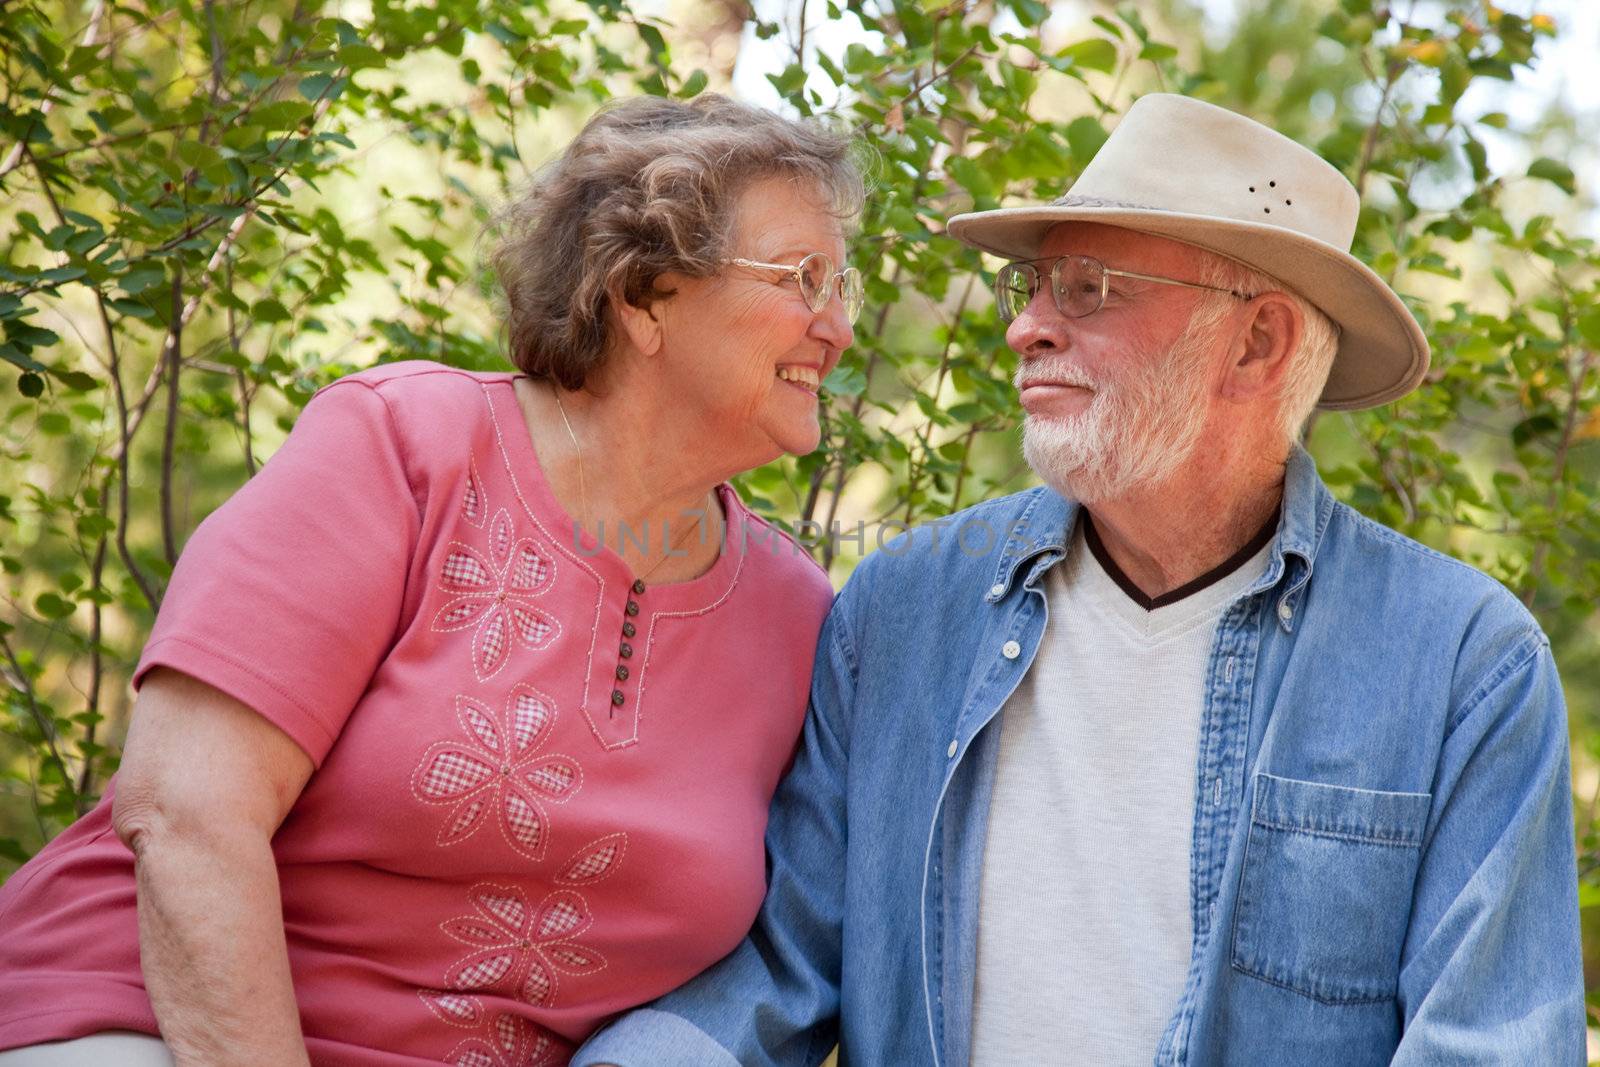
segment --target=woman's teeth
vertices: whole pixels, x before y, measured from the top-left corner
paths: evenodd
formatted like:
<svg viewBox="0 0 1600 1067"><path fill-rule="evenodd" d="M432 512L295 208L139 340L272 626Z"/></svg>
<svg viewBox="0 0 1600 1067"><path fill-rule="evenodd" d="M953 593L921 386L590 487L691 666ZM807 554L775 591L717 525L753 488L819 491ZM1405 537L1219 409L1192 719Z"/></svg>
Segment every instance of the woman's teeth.
<svg viewBox="0 0 1600 1067"><path fill-rule="evenodd" d="M791 382L805 386L814 391L820 388L820 376L815 368L799 366L782 366L777 369L777 376L782 380Z"/></svg>

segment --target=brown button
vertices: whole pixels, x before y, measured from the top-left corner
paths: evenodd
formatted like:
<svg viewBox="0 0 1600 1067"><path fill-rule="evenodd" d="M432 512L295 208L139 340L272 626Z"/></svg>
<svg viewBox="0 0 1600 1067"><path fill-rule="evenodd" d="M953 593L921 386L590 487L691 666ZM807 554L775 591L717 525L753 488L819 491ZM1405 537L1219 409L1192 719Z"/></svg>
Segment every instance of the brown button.
<svg viewBox="0 0 1600 1067"><path fill-rule="evenodd" d="M637 595L642 594L645 592L646 587L642 579L636 579L632 586L632 592Z"/></svg>
<svg viewBox="0 0 1600 1067"><path fill-rule="evenodd" d="M639 605L634 600L629 600L625 607L625 613L630 617L639 615Z"/></svg>
<svg viewBox="0 0 1600 1067"><path fill-rule="evenodd" d="M635 636L636 630L634 626L631 622L625 622L622 627L622 631L625 637L631 638Z"/></svg>
<svg viewBox="0 0 1600 1067"><path fill-rule="evenodd" d="M629 676L628 668L624 665L619 665L616 669L616 677L618 680L625 681Z"/></svg>
<svg viewBox="0 0 1600 1067"><path fill-rule="evenodd" d="M625 699L624 695L621 690L614 690L611 696L611 703L616 706L621 706Z"/></svg>
<svg viewBox="0 0 1600 1067"><path fill-rule="evenodd" d="M632 646L625 642L620 646L619 653L622 658L630 658L633 652Z"/></svg>

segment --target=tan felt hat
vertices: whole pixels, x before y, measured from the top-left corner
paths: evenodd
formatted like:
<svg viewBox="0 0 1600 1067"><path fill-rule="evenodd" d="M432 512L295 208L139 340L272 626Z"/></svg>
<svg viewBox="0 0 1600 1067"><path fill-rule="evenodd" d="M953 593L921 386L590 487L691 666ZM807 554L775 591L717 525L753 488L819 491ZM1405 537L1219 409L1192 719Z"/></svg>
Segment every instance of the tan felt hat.
<svg viewBox="0 0 1600 1067"><path fill-rule="evenodd" d="M1362 409L1387 403L1414 389L1428 369L1429 345L1416 320L1393 290L1374 272L1349 253L1359 211L1358 192L1339 171L1310 150L1259 123L1220 107L1175 94L1150 94L1135 102L1067 194L1047 205L966 213L950 219L948 233L967 244L1007 258L1034 258L1049 226L1066 221L1090 221L1172 238L1224 255L1279 279L1329 316L1342 329L1338 351L1319 406L1330 409Z"/></svg>

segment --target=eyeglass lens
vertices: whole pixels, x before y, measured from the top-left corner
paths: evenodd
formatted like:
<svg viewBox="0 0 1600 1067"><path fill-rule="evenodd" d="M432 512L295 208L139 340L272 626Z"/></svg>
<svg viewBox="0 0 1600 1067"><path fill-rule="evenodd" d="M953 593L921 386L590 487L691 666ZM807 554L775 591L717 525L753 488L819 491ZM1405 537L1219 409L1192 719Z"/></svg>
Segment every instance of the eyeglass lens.
<svg viewBox="0 0 1600 1067"><path fill-rule="evenodd" d="M1051 271L1052 293L1058 311L1070 317L1082 317L1091 314L1100 307L1104 290L1105 267L1099 261L1087 256L1069 256L1056 260ZM1002 321L1008 324L1016 319L1036 295L1040 282L1039 270L1033 263L1020 262L1005 265L996 276L995 291L998 311Z"/></svg>
<svg viewBox="0 0 1600 1067"><path fill-rule="evenodd" d="M859 271L851 266L836 274L833 262L824 253L813 253L802 260L798 266L801 295L813 312L821 313L833 294L833 287L837 278L838 294L849 322L855 322L864 304L864 284Z"/></svg>

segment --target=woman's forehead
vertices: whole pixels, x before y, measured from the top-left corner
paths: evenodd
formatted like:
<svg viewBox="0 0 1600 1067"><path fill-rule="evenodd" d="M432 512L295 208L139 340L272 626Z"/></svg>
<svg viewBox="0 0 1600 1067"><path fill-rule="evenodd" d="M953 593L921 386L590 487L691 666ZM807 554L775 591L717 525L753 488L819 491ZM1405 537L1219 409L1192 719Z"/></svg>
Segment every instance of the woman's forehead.
<svg viewBox="0 0 1600 1067"><path fill-rule="evenodd" d="M843 224L820 189L801 178L774 176L756 180L743 190L735 210L735 235L743 247L762 256L823 251L832 254L843 247Z"/></svg>

